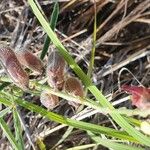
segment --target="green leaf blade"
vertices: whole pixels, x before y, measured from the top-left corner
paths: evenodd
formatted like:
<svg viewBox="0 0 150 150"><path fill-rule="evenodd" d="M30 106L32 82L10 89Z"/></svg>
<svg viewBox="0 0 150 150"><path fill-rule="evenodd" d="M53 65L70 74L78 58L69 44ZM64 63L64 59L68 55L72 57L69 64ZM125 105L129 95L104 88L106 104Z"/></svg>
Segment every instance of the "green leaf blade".
<svg viewBox="0 0 150 150"><path fill-rule="evenodd" d="M55 3L51 17L50 22L50 26L53 31L54 31L54 30L56 26L57 21L59 12L59 6L58 2L55 2ZM49 37L50 36L46 36L45 43L44 41L44 46L40 57L41 59L42 60L43 60L48 50L49 46L49 45L51 41Z"/></svg>
<svg viewBox="0 0 150 150"><path fill-rule="evenodd" d="M17 142L16 142L14 137L10 130L10 129L3 119L1 117L0 119L0 124L1 128L6 136L10 142L12 146L15 150L20 150L18 145Z"/></svg>
<svg viewBox="0 0 150 150"><path fill-rule="evenodd" d="M0 118L4 116L5 115L10 112L11 108L9 107L6 108L0 111Z"/></svg>
<svg viewBox="0 0 150 150"><path fill-rule="evenodd" d="M13 110L13 115L14 125L16 138L15 138L19 146L19 148L20 150L24 150L24 144L22 135L22 131L21 124L19 119L19 115L15 107Z"/></svg>

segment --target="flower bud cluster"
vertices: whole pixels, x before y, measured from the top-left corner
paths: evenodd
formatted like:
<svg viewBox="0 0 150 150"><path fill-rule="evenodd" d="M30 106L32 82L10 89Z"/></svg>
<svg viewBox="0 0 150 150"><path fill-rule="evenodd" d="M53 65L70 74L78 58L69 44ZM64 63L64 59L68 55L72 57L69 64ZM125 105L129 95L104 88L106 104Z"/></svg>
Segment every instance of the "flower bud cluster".
<svg viewBox="0 0 150 150"><path fill-rule="evenodd" d="M42 68L43 70L43 65L42 63L37 57L27 50L23 50L15 52L9 47L4 45L0 45L0 61L2 65L6 71L7 75L11 78L16 85L24 90L24 91L28 89L29 85L29 77L25 70L21 67L24 66L30 68L31 70L41 72Z"/></svg>
<svg viewBox="0 0 150 150"><path fill-rule="evenodd" d="M74 96L78 96L83 97L84 94L83 89L81 82L77 78L69 76L66 80L65 75L67 74L65 73L66 67L66 63L64 59L58 52L59 51L54 51L52 52L51 52L48 58L48 62L46 74L48 79L48 83L50 87L54 88L56 90L63 90L67 93L69 94L73 94ZM58 97L51 94L45 91L44 90L44 95L42 92L41 97L41 103L46 107L50 109L51 109L58 105L59 102ZM70 103L69 104L76 107L78 105L70 101ZM49 98L49 102L48 100Z"/></svg>

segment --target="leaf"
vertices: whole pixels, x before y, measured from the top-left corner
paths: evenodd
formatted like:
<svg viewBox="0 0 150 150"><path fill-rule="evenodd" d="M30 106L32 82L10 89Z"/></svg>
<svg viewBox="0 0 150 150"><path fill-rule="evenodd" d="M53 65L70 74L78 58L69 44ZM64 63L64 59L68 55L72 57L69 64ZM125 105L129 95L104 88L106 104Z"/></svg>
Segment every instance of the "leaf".
<svg viewBox="0 0 150 150"><path fill-rule="evenodd" d="M37 145L38 145L40 150L46 150L46 147L42 140L39 138L36 140Z"/></svg>
<svg viewBox="0 0 150 150"><path fill-rule="evenodd" d="M104 145L102 146L106 147L110 149L119 150L144 150L144 148L137 147L131 146L126 144L126 145L121 143L117 143L120 141L116 142L118 141L114 142L113 140L105 139L100 138L100 136L96 136L96 135L89 131L87 132L90 136L96 143L97 144Z"/></svg>
<svg viewBox="0 0 150 150"><path fill-rule="evenodd" d="M11 84L10 82L5 82L1 84L0 87L0 91L3 90L3 89Z"/></svg>
<svg viewBox="0 0 150 150"><path fill-rule="evenodd" d="M59 12L59 5L57 1L56 1L54 6L50 21L50 27L52 28L53 32L56 26L57 21ZM48 50L49 46L49 45L51 41L48 35L47 35L45 40L43 49L40 57L41 59L42 60L43 60Z"/></svg>
<svg viewBox="0 0 150 150"><path fill-rule="evenodd" d="M102 133L110 136L115 137L122 139L127 139L127 140L136 142L137 141L132 138L132 137L128 135L124 132L115 130L116 129L110 129L112 128L105 127L98 125L93 124L84 122L83 121L79 121L72 119L67 118L52 112L50 112L45 109L30 102L28 102L24 100L16 99L15 102L19 105L25 108L30 110L31 111L36 112L42 115L42 116L59 123L64 124L75 127L75 128L79 128L83 130L89 130L95 133Z"/></svg>
<svg viewBox="0 0 150 150"><path fill-rule="evenodd" d="M5 109L0 111L0 118L4 116L5 115L10 112L11 108L12 107L9 107L5 108Z"/></svg>
<svg viewBox="0 0 150 150"><path fill-rule="evenodd" d="M1 128L6 136L10 142L12 146L15 150L20 150L18 145L17 142L16 142L14 137L10 130L9 126L8 126L2 118L0 118L0 124Z"/></svg>
<svg viewBox="0 0 150 150"><path fill-rule="evenodd" d="M24 150L24 145L23 141L22 132L21 124L19 118L18 113L16 108L14 108L13 111L13 115L14 125L16 138L15 138L18 144L20 150Z"/></svg>

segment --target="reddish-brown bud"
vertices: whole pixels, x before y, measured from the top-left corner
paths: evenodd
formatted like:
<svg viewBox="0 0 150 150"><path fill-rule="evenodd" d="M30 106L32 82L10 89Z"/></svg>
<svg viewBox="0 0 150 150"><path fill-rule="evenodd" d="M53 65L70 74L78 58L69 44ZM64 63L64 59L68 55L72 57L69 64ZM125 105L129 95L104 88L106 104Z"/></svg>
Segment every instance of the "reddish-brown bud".
<svg viewBox="0 0 150 150"><path fill-rule="evenodd" d="M54 109L59 103L59 98L56 96L49 93L47 92L49 91L42 91L40 98L41 103L47 108L50 109Z"/></svg>
<svg viewBox="0 0 150 150"><path fill-rule="evenodd" d="M14 52L11 48L6 46L0 45L0 60L7 73L16 85L23 89L23 90L27 90L29 83L29 78L26 72L22 69L21 65L18 60Z"/></svg>
<svg viewBox="0 0 150 150"><path fill-rule="evenodd" d="M73 77L69 77L65 82L64 86L64 90L69 93L74 94L76 96L78 96L83 97L84 95L84 93L83 88L81 83L77 78Z"/></svg>
<svg viewBox="0 0 150 150"><path fill-rule="evenodd" d="M24 66L32 70L41 74L43 71L43 64L40 59L30 52L31 51L25 50L18 50L16 51L15 52L17 57L20 63Z"/></svg>
<svg viewBox="0 0 150 150"><path fill-rule="evenodd" d="M70 77L65 81L64 85L64 89L67 93L72 94L76 96L78 96L83 97L84 95L84 91L81 83L77 78L73 77ZM79 105L78 104L73 102L69 102L69 104L77 108Z"/></svg>
<svg viewBox="0 0 150 150"><path fill-rule="evenodd" d="M127 92L132 95L131 96L132 105L135 105L137 108L142 109L149 109L150 107L150 88L141 87L135 86L123 85L121 88L122 90Z"/></svg>
<svg viewBox="0 0 150 150"><path fill-rule="evenodd" d="M56 88L61 90L63 86L64 82L64 73L66 64L64 58L60 56L58 52L57 51L53 51L53 53L52 51L48 58L47 74L48 79L48 83L51 87Z"/></svg>

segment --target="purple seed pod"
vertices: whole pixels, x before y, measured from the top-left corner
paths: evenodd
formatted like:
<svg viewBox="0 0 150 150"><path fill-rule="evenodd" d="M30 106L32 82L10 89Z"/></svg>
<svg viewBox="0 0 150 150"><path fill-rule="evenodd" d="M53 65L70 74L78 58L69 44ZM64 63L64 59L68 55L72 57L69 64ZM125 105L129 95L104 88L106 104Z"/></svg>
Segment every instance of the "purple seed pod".
<svg viewBox="0 0 150 150"><path fill-rule="evenodd" d="M56 51L52 51L54 52L51 52L48 58L47 73L48 80L48 84L52 87L60 90L63 88L64 80L64 75L66 64L64 58L60 56L58 52Z"/></svg>
<svg viewBox="0 0 150 150"><path fill-rule="evenodd" d="M56 96L49 93L47 92L49 91L42 91L40 98L41 103L47 108L52 110L53 109L59 104L59 98Z"/></svg>
<svg viewBox="0 0 150 150"><path fill-rule="evenodd" d="M80 80L74 77L70 77L65 81L64 86L64 88L65 92L66 92L73 95L83 97L84 95L84 91L81 83ZM80 105L74 102L70 102L72 101L68 102L69 104L77 108L77 107Z"/></svg>
<svg viewBox="0 0 150 150"><path fill-rule="evenodd" d="M24 90L27 90L28 88L29 82L29 78L26 72L22 69L21 65L18 60L14 52L10 47L6 46L0 45L0 60L2 65L5 69L8 75L13 81L15 84Z"/></svg>
<svg viewBox="0 0 150 150"><path fill-rule="evenodd" d="M19 50L15 51L17 57L20 63L24 66L32 70L41 74L42 72L43 74L44 67L42 61L32 53L30 51L26 50Z"/></svg>

